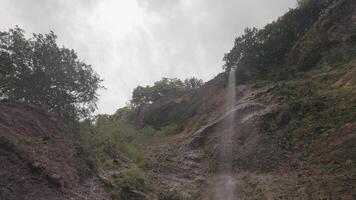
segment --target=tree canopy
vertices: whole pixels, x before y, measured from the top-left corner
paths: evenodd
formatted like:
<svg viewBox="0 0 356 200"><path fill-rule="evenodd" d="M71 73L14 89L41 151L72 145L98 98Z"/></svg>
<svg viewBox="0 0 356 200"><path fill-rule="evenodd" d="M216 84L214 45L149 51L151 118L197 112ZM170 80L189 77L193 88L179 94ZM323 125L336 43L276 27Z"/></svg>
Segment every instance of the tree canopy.
<svg viewBox="0 0 356 200"><path fill-rule="evenodd" d="M155 82L153 86L147 86L145 87L139 86L135 88L132 94L132 98L131 103L135 106L141 106L147 104L153 103L154 102L160 98L165 96L174 94L185 91L193 90L199 88L203 85L203 80L199 79L192 77L194 78L188 78L183 81L179 79L175 78L172 79L168 78L163 78L162 80Z"/></svg>
<svg viewBox="0 0 356 200"><path fill-rule="evenodd" d="M228 71L232 66L237 66L238 71L242 72L251 77L261 76L269 73L273 73L277 71L281 71L285 62L286 56L297 40L306 33L314 23L326 9L326 8L337 0L299 0L297 8L291 10L281 17L278 20L267 25L263 29L251 28L246 28L244 34L236 38L233 47L229 53L225 54L223 59L225 63L223 67Z"/></svg>
<svg viewBox="0 0 356 200"><path fill-rule="evenodd" d="M78 59L77 53L73 50L58 46L56 41L57 37L53 32L46 34L35 34L29 39L25 39L25 31L17 27L6 32L0 32L0 96L5 99L28 102L47 108L50 112L54 113L61 117L78 119L87 116L96 109L96 103L98 99L97 89L101 88L100 84L102 81L98 74L94 72L91 66Z"/></svg>

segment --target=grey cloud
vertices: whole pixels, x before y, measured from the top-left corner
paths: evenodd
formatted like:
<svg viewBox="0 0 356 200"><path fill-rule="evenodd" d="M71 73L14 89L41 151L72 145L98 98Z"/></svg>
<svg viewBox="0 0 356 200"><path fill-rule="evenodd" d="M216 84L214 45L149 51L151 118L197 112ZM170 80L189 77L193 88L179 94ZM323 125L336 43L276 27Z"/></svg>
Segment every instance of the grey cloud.
<svg viewBox="0 0 356 200"><path fill-rule="evenodd" d="M234 38L243 32L244 28L248 26L255 26L260 27L273 20L295 5L295 0L226 0L220 1L212 0L84 0L2 0L2 7L0 7L1 30L7 29L17 24L24 28L28 33L35 32L47 32L52 29L59 37L59 42L70 48L76 49L80 58L91 64L105 80L104 85L109 89L100 92L99 113L112 113L130 99L132 89L138 85L151 84L162 77L177 77L182 78L196 76L208 80L221 71L223 55L232 47ZM138 5L137 11L140 16L139 22L131 27L126 27L124 14L129 15L133 13L123 13L126 7ZM109 15L104 18L100 15ZM128 20L133 16L127 16Z"/></svg>

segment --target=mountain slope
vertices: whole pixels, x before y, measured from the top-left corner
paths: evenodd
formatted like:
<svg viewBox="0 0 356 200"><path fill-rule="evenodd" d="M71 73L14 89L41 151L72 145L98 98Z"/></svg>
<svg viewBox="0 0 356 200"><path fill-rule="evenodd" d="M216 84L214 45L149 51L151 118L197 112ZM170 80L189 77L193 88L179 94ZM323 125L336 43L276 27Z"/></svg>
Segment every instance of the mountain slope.
<svg viewBox="0 0 356 200"><path fill-rule="evenodd" d="M246 65L236 72L238 79L235 84L236 99L231 109L227 109L228 77L229 70L218 75L200 88L168 95L147 104L120 109L113 115L102 115L97 117L95 123L84 121L78 142L97 170L86 177L81 176L82 161L78 161L78 155L73 155L71 144L65 141L63 125L40 109L25 104L0 102L0 156L1 160L0 195L1 199L119 199L132 200L151 199L168 200L189 199L194 200L219 198L221 193L230 192L220 185L232 184L237 199L356 199L356 37L356 0L325 0L330 6L313 19L307 30L297 31L298 35L288 42L288 48L280 52L275 50L273 43L264 50L274 52L261 52L273 55L277 52L282 59L270 66L263 62L264 70ZM217 176L219 167L226 164L226 157L232 160L232 172L226 180ZM285 17L267 27L278 27L282 24L289 28L294 26L294 12L290 10L292 18ZM225 121L235 115L232 122L235 128L227 142L225 137L231 133ZM224 149L231 144L232 156L224 154ZM278 41L277 47L285 45L272 37L272 42ZM259 76L249 76L257 72Z"/></svg>
<svg viewBox="0 0 356 200"><path fill-rule="evenodd" d="M295 44L288 54L284 68L292 71L298 70L296 75L281 80L267 79L254 79L236 87L237 94L235 127L233 139L234 153L233 168L235 172L236 190L240 199L356 199L355 187L356 117L356 84L355 73L356 67L355 36L356 2L349 0L340 0L327 9L307 32ZM221 160L218 155L222 145L220 141L227 129L223 127L224 116L228 115L225 109L227 74L221 74L197 91L180 96L163 98L158 102L140 109L133 122L140 121L140 126L151 125L158 128L168 124L178 125L181 131L179 136L164 144L149 147L147 151L152 152L153 156L159 158L156 164L149 173L154 178L159 190L164 192L173 191L180 193L182 199L205 199L212 195L209 191L213 190L217 165Z"/></svg>

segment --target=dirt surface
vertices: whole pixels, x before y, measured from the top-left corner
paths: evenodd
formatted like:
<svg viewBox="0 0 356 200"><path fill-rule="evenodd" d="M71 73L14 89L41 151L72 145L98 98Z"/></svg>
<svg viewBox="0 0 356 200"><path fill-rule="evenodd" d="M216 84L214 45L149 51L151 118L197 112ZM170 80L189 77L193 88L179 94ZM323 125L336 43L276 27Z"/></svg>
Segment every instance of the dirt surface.
<svg viewBox="0 0 356 200"><path fill-rule="evenodd" d="M65 143L60 124L56 119L44 111L33 106L17 103L12 103L0 102L0 199L5 200L21 200L78 199L110 199L106 191L104 191L94 178L86 180L80 181L78 173L74 165L74 158L71 154L69 146Z"/></svg>

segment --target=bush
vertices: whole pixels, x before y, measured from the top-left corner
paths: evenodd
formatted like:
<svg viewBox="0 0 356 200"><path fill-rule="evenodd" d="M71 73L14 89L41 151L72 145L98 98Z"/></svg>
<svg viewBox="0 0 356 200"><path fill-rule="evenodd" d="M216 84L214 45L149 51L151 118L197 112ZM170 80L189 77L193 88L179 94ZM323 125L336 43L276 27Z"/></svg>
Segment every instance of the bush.
<svg viewBox="0 0 356 200"><path fill-rule="evenodd" d="M146 184L146 179L143 172L138 168L136 167L130 167L132 168L125 169L120 172L120 173L113 176L113 181L111 184L112 188L113 188L115 200L116 199L124 200L129 199L144 199L145 197L141 193L135 192L138 191L144 192L148 191L148 188Z"/></svg>
<svg viewBox="0 0 356 200"><path fill-rule="evenodd" d="M159 200L181 200L183 199L182 195L178 192L177 191L173 191L171 192L161 192L159 195Z"/></svg>
<svg viewBox="0 0 356 200"><path fill-rule="evenodd" d="M116 168L115 160L118 155L124 155L135 163L139 168L148 168L152 166L155 161L155 159L146 155L141 146L160 142L178 133L177 127L173 125L162 127L161 130L156 130L150 127L146 127L142 129L137 130L129 125L116 121L115 116L101 115L96 118L96 123L92 124L84 121L81 133L81 142L84 149L88 152L89 156L97 165L106 169L112 169Z"/></svg>

